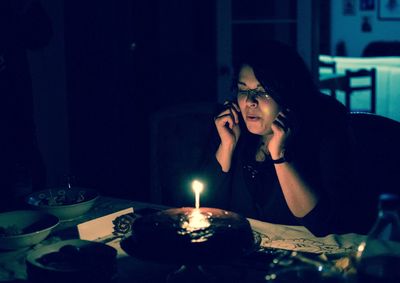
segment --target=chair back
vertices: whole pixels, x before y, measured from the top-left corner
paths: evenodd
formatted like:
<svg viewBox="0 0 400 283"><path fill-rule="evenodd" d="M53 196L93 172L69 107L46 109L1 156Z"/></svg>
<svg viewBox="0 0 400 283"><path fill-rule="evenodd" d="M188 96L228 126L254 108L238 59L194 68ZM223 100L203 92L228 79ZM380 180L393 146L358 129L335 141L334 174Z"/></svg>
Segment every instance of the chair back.
<svg viewBox="0 0 400 283"><path fill-rule="evenodd" d="M319 61L319 65L320 73L326 73L335 74L336 72L336 62L334 61L328 62L320 60Z"/></svg>
<svg viewBox="0 0 400 283"><path fill-rule="evenodd" d="M319 72L320 76L323 75L332 75L336 74L336 62L334 61L328 62L320 60L319 61ZM336 98L336 87L333 85L331 85L327 88L321 87L321 91L325 93L324 89L327 89L327 94L331 95L332 97Z"/></svg>
<svg viewBox="0 0 400 283"><path fill-rule="evenodd" d="M376 71L375 67L370 69L363 69L354 71L352 70L346 70L345 73L344 91L345 93L345 105L349 111L360 111L365 112L376 113ZM362 95L370 95L370 104L369 109L353 109L351 106L351 97L357 94Z"/></svg>
<svg viewBox="0 0 400 283"><path fill-rule="evenodd" d="M205 152L208 148L207 143L215 127L213 119L219 105L215 102L203 102L201 103L187 103L161 109L151 118L151 148L150 152L151 172L151 178L150 182L151 190L151 202L166 205L174 206L195 205L191 202L190 204L185 203L188 199L194 200L191 186L192 176L203 160Z"/></svg>
<svg viewBox="0 0 400 283"><path fill-rule="evenodd" d="M360 197L358 206L355 205L356 209L364 209L365 213L363 221L368 221L371 226L377 214L378 200L379 194L386 192L400 194L400 122L376 114L356 112L350 113L350 124L353 134L355 144L356 172L355 178Z"/></svg>

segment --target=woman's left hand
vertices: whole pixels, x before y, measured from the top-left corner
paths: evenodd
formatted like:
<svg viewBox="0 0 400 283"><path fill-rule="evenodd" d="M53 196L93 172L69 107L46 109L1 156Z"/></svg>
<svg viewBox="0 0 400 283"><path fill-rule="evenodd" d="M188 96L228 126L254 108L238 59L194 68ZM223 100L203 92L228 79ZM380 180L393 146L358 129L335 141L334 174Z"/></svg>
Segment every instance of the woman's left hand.
<svg viewBox="0 0 400 283"><path fill-rule="evenodd" d="M271 156L271 158L275 160L284 157L284 152L286 148L287 142L290 137L292 133L289 109L281 111L276 118L272 124L271 127L273 134L268 144L268 150Z"/></svg>

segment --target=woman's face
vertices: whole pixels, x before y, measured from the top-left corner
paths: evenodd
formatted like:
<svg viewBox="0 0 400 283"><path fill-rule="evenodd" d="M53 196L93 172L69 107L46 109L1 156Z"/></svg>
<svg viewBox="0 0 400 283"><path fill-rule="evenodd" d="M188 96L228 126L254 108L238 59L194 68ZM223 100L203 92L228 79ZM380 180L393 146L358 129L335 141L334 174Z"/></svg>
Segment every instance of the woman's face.
<svg viewBox="0 0 400 283"><path fill-rule="evenodd" d="M272 123L275 119L280 111L280 107L273 98L268 95L265 90L257 79L251 66L247 65L243 65L239 73L237 89L238 87L237 99L242 116L249 132L259 135L266 135L272 133L271 127Z"/></svg>

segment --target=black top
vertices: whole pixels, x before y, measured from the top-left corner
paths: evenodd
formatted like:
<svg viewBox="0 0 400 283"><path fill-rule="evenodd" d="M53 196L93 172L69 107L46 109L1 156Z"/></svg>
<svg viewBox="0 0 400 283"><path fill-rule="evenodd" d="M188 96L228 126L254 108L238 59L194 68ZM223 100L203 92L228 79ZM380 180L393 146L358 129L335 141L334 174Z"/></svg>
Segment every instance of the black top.
<svg viewBox="0 0 400 283"><path fill-rule="evenodd" d="M215 153L220 141L216 131L215 132L216 139L203 172L207 184L206 191L202 196L202 205L218 207L234 211L248 217L274 223L290 225L303 225L316 235L320 236L332 233L356 232L352 212L355 198L352 194L352 141L350 137L347 119L347 112L343 106L337 102L330 99L323 98L315 113L316 117L311 126L294 136L291 145L287 150L290 155L291 161L310 185L317 190L319 201L314 209L302 218L297 218L292 214L287 205L275 171L274 164L269 160L262 162L256 162L254 158L259 137L244 130L245 126L241 127L242 133L234 153L230 170L227 174L223 172L215 157Z"/></svg>

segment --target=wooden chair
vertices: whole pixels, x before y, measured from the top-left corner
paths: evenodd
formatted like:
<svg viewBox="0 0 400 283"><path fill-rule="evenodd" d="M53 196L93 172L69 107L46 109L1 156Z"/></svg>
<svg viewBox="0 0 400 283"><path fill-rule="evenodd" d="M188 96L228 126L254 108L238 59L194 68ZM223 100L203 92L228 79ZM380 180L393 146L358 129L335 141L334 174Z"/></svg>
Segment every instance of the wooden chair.
<svg viewBox="0 0 400 283"><path fill-rule="evenodd" d="M349 111L359 111L372 113L376 113L376 71L375 67L370 69L363 69L355 71L350 70L346 70L345 74L345 78L344 85L343 89L345 93L345 105ZM351 96L357 93L362 94L360 93L365 91L369 91L370 95L370 109L352 109L351 104ZM360 83L354 84L355 80L362 80L361 85Z"/></svg>
<svg viewBox="0 0 400 283"><path fill-rule="evenodd" d="M333 75L336 74L336 63L335 61L329 62L319 60L319 62L320 74L322 70L322 72L323 74L328 73ZM336 98L336 88L332 86L331 86L327 89L329 90L329 94L333 97ZM326 72L327 71L329 72Z"/></svg>
<svg viewBox="0 0 400 283"><path fill-rule="evenodd" d="M334 61L329 62L323 61L320 60L319 62L319 66L320 68L324 68L329 69L329 71L333 74L337 73L336 72L336 62Z"/></svg>

